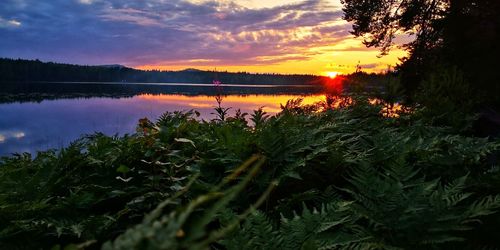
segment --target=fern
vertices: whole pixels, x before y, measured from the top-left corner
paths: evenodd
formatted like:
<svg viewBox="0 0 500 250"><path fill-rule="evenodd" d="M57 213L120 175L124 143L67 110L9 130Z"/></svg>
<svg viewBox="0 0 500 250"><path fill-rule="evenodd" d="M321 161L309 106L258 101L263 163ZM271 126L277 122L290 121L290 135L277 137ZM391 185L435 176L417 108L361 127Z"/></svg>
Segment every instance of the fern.
<svg viewBox="0 0 500 250"><path fill-rule="evenodd" d="M353 212L368 222L367 229L372 237L390 246L409 248L422 247L428 244L437 245L457 241L463 241L460 232L473 229L474 224L472 219L489 214L497 210L500 205L497 197L488 197L468 205L466 201L472 194L465 192L466 175L444 186L440 185L437 180L429 181L417 176L416 172L406 166L393 166L376 171L370 167L366 166L354 169L351 179L352 189L345 189L354 199Z"/></svg>
<svg viewBox="0 0 500 250"><path fill-rule="evenodd" d="M495 241L496 226L500 223L498 182L500 178L493 155L500 149L498 141L458 134L446 127L431 126L428 120L421 119L418 106L415 113L389 119L380 114L381 107L369 105L367 100L354 95L347 106L325 110L319 105L302 106L299 100L289 102L278 115L270 116L260 109L253 113L254 126L245 122L246 114L240 112L221 121L200 121L195 111L166 113L156 122L140 119L136 134L120 136L107 136L99 133L85 136L61 151L40 152L36 155L20 154L0 159L0 249L44 248L99 248L106 241L106 248L115 248L254 249L403 249L500 247Z"/></svg>

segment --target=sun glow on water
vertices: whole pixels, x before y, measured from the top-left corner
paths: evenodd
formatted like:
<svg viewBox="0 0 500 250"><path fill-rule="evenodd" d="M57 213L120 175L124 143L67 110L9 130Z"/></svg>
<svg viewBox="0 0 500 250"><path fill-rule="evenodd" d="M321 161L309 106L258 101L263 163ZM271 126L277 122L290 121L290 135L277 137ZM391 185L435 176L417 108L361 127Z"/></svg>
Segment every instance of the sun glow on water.
<svg viewBox="0 0 500 250"><path fill-rule="evenodd" d="M303 99L303 104L313 104L324 100L324 95L320 94L302 95L257 95L231 95L223 96L223 105L227 107L232 107L233 109L241 108L242 111L247 112L251 112L263 106L263 110L271 114L275 114L281 111L281 105L285 105L288 100L299 98ZM146 100L157 105L170 103L184 107L191 107L200 110L198 111L209 110L211 111L205 113L209 114L216 105L215 96L188 96L176 94L162 94L158 95L152 94L141 94L136 97L137 99ZM211 118L207 116L206 119Z"/></svg>

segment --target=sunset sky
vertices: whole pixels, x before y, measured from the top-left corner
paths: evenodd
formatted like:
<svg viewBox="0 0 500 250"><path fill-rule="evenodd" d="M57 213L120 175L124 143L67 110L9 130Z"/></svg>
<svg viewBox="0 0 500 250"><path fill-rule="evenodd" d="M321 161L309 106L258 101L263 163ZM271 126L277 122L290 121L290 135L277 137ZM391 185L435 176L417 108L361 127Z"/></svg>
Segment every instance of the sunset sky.
<svg viewBox="0 0 500 250"><path fill-rule="evenodd" d="M141 1L121 0L0 0L0 57L34 59L67 63L96 65L107 64L119 64L142 69L160 69L177 70L186 68L211 69L234 71L318 74L325 75L329 72L347 73L354 71L358 60L365 71L379 71L387 69L387 65L394 65L406 53L396 48L387 56L378 59L379 50L365 48L360 39L355 39L349 32L352 25L342 20L341 0L310 0L306 1L280 0L245 0L223 1L193 0L145 0ZM399 40L409 40L403 37Z"/></svg>

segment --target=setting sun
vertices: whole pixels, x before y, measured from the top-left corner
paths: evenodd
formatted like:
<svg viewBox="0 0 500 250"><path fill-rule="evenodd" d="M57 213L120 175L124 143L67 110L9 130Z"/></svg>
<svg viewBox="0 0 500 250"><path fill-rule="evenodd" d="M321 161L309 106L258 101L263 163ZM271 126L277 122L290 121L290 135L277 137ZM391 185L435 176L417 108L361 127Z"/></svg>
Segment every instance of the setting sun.
<svg viewBox="0 0 500 250"><path fill-rule="evenodd" d="M337 77L340 73L338 72L327 72L326 74L329 78L333 78L332 79Z"/></svg>

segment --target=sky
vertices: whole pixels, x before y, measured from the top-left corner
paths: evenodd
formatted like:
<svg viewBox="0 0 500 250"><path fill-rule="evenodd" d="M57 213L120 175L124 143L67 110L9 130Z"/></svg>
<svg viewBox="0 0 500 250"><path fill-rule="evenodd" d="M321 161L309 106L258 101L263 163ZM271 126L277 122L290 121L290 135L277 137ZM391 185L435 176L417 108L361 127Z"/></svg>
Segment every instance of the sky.
<svg viewBox="0 0 500 250"><path fill-rule="evenodd" d="M395 47L389 55L379 58L380 52L375 48L368 49L361 43L362 39L349 34L352 25L343 20L340 0L146 0L139 1L124 0L0 0L0 57L31 59L77 64L92 65L118 64L141 69L178 70L188 68L250 72L315 74L326 75L330 72L349 73L354 71L358 62L364 71L378 72L395 65L405 52Z"/></svg>

